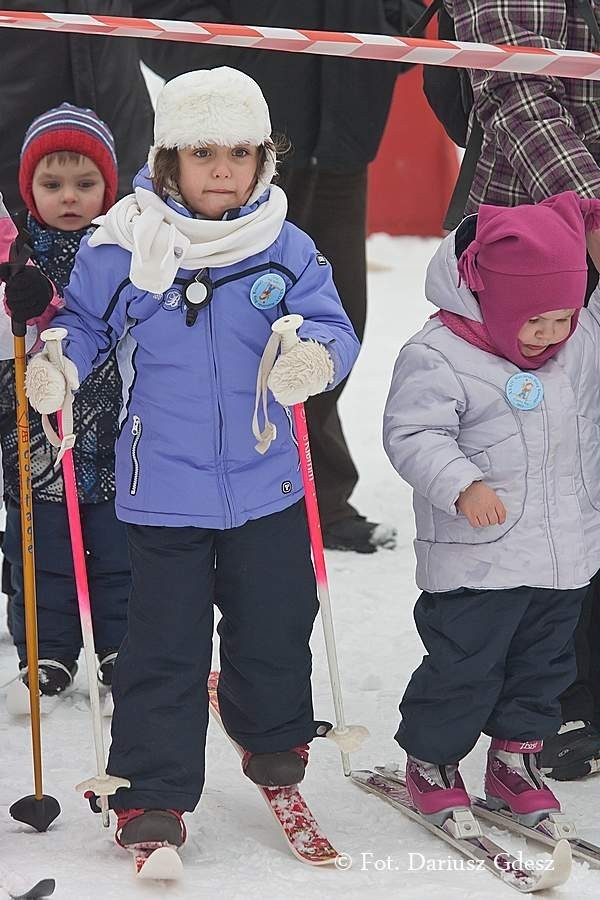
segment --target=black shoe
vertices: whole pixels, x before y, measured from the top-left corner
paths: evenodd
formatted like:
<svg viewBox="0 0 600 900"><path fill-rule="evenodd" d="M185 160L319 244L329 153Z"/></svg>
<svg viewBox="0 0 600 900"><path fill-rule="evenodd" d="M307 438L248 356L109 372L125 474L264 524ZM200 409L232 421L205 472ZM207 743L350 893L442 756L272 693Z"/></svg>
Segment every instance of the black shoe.
<svg viewBox="0 0 600 900"><path fill-rule="evenodd" d="M101 685L107 687L111 687L113 675L114 667L118 651L114 649L108 649L97 653L98 663L99 663L97 673L98 680Z"/></svg>
<svg viewBox="0 0 600 900"><path fill-rule="evenodd" d="M323 540L325 548L363 553L374 553L378 548L394 549L396 545L396 539L397 531L394 527L368 522L365 517L358 515L337 521L323 529Z"/></svg>
<svg viewBox="0 0 600 900"><path fill-rule="evenodd" d="M55 696L63 692L72 685L78 667L76 661L71 661L47 659L39 659L39 687L40 693L44 696ZM19 667L23 672L22 678L25 685L29 686L27 667L27 663L20 663Z"/></svg>
<svg viewBox="0 0 600 900"><path fill-rule="evenodd" d="M543 774L560 781L576 780L599 770L600 750L600 731L590 724L582 721L565 723L556 735L544 740L544 746L538 757L538 764Z"/></svg>
<svg viewBox="0 0 600 900"><path fill-rule="evenodd" d="M288 751L269 753L252 753L246 752L242 760L242 768L247 777L256 784L263 787L282 787L298 784L304 777L309 751L308 745L303 745Z"/></svg>
<svg viewBox="0 0 600 900"><path fill-rule="evenodd" d="M118 818L117 829L115 837L118 844L127 848L147 844L166 844L176 847L182 846L186 838L186 830L183 820L183 813L177 810L167 809L134 809L132 810L116 810Z"/></svg>

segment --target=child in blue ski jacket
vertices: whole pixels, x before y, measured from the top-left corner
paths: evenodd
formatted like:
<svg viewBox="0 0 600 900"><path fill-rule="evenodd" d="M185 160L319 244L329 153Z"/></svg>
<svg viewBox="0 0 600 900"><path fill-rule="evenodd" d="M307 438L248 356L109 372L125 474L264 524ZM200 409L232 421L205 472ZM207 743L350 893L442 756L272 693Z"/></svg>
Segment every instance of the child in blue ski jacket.
<svg viewBox="0 0 600 900"><path fill-rule="evenodd" d="M272 184L276 157L267 105L257 83L239 71L224 68L186 73L166 84L159 97L149 165L137 176L134 193L113 206L81 249L65 296L66 307L53 322L69 330L59 371L44 351L29 363L27 391L33 407L48 412L62 406L66 384L75 389L116 345L124 392L116 454L117 514L127 525L133 581L127 634L117 659L113 687L115 707L108 772L132 782L110 799L119 816L117 840L125 846L160 840L178 846L186 839L181 812L194 810L202 790L214 603L221 610L219 703L226 730L244 749L243 770L255 783L285 785L301 781L316 728L311 701L309 641L317 607L297 448L287 407L334 386L349 373L360 345L338 298L329 264L306 234L286 221L285 193ZM253 411L258 405L257 373L274 321L289 312L303 315L297 347L278 358L267 381L277 403L268 399L266 428L252 427Z"/></svg>

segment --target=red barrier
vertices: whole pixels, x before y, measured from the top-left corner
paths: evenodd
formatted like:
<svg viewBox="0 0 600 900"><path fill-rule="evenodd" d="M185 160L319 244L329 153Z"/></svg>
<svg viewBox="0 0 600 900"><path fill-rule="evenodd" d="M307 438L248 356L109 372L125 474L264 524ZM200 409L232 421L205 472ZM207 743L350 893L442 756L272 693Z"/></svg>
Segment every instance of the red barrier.
<svg viewBox="0 0 600 900"><path fill-rule="evenodd" d="M456 147L450 140L429 107L422 90L422 68L419 66L398 78L386 128L378 154L369 171L368 232L384 232L394 235L438 236L443 234L442 223L458 173L459 166Z"/></svg>

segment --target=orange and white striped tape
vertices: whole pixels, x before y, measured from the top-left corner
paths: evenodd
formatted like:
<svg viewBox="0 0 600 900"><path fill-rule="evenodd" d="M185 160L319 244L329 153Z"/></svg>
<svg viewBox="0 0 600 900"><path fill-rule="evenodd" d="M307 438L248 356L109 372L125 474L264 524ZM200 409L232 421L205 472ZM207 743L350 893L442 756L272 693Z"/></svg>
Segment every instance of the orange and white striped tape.
<svg viewBox="0 0 600 900"><path fill-rule="evenodd" d="M153 19L0 10L0 27L177 41L357 58L534 74L593 80L600 80L600 53L434 40L344 32L331 32L256 26L233 25Z"/></svg>

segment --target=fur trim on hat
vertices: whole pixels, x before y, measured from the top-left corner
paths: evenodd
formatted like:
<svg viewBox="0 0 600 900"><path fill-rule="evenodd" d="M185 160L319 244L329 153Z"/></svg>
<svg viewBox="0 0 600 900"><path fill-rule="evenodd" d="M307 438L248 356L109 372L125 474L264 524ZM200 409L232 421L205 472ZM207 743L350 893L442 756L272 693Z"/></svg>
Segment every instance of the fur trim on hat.
<svg viewBox="0 0 600 900"><path fill-rule="evenodd" d="M211 144L230 147L242 144L263 146L271 138L271 124L268 106L259 86L249 75L230 67L220 67L213 69L204 69L185 73L166 83L157 98L154 131L154 143L149 152L148 163L152 177L155 154L159 148L176 148L199 147ZM267 189L276 173L277 154L267 146L265 162L257 178L257 184L248 203L252 203Z"/></svg>
<svg viewBox="0 0 600 900"><path fill-rule="evenodd" d="M149 156L150 168L155 151L160 147L181 149L212 144L223 146L234 146L238 144L262 145L271 136L271 125L268 107L258 84L250 77L238 70L228 67L190 71L166 83L157 99L154 132L154 143Z"/></svg>

